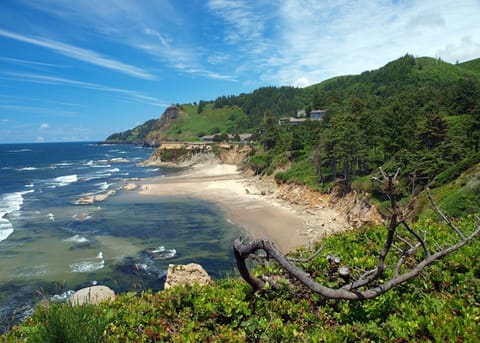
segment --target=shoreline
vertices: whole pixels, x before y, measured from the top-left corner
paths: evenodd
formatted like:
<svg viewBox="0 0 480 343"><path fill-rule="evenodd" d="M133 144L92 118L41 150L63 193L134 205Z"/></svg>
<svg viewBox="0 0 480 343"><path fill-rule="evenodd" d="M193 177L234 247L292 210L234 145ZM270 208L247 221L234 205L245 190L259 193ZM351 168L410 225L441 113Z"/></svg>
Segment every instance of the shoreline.
<svg viewBox="0 0 480 343"><path fill-rule="evenodd" d="M243 228L247 237L251 239L267 239L272 241L284 254L299 247L308 247L318 240L334 232L342 231L351 228L346 219L341 213L326 206L318 206L308 209L290 204L276 197L276 192L267 192L259 190L266 186L254 177L247 176L238 171L236 165L228 164L222 164L212 160L195 165L181 174L144 180L139 185L138 196L166 197L171 196L186 196L211 201L226 211L228 221Z"/></svg>

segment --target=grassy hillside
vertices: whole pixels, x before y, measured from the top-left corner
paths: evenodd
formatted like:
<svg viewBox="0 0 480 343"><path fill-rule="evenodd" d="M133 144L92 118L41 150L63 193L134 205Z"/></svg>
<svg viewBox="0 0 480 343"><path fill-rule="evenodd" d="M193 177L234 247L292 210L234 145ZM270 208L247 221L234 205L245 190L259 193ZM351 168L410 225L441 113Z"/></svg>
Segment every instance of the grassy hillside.
<svg viewBox="0 0 480 343"><path fill-rule="evenodd" d="M480 58L478 58L470 61L464 62L459 64L460 67L473 71L477 73L480 73Z"/></svg>
<svg viewBox="0 0 480 343"><path fill-rule="evenodd" d="M242 133L238 127L238 123L247 118L246 114L239 108L235 106L231 106L218 109L214 108L212 103L204 106L202 112L198 114L198 105L187 104L180 107L180 114L178 118L170 123L167 127L163 127L160 129L152 129L147 137L154 139L159 142L163 140L194 141L205 135L209 135L217 133L228 133L233 134L238 133Z"/></svg>

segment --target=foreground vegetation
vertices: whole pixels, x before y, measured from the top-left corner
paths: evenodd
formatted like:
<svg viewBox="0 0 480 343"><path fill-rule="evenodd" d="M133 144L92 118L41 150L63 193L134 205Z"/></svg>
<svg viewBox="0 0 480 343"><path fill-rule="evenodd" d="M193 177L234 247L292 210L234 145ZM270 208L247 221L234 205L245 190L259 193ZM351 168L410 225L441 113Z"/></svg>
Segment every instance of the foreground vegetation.
<svg viewBox="0 0 480 343"><path fill-rule="evenodd" d="M179 287L154 294L148 291L139 294L129 293L121 295L111 304L72 307L67 304L53 304L39 306L33 316L20 326L13 329L0 340L8 342L20 341L33 342L157 342L165 341L180 342L293 342L360 342L477 342L480 334L480 242L476 240L458 252L426 269L419 277L373 300L357 302L326 300L293 283L293 287L277 291L253 292L250 286L236 278L221 280L210 286ZM329 265L325 257L328 252L333 252L356 267L368 268L375 264L375 254L382 246L387 232L382 226L334 235L324 240L325 251L310 261L302 263L302 267L313 275L320 282L334 286L342 281L329 276ZM417 229L428 231L430 239L444 245L451 237L451 229L430 219L416 224ZM466 232L472 232L476 224L472 216L458 220L457 225ZM263 268L257 268L256 274L275 274L280 271L275 264L268 264ZM310 252L300 251L296 253L305 257Z"/></svg>

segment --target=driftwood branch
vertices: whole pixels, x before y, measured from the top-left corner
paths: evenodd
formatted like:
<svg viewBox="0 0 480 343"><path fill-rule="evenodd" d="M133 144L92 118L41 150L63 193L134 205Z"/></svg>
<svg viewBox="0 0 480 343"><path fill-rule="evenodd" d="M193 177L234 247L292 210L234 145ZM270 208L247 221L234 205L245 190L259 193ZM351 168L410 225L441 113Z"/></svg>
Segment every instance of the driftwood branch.
<svg viewBox="0 0 480 343"><path fill-rule="evenodd" d="M288 258L281 253L270 240L256 240L249 242L243 242L239 240L235 240L233 247L234 254L240 275L256 290L264 289L266 285L265 281L252 275L247 266L246 261L251 255L255 255L259 251L263 251L293 277L297 279L312 291L326 298L334 299L359 300L374 298L403 283L419 275L425 267L439 260L466 245L480 234L480 222L474 231L468 235L459 230L445 214L438 208L431 195L427 193L430 200L436 211L448 225L459 237L457 242L432 253L427 244L426 233L422 237L412 229L402 216L396 198L399 193L399 169L392 177L380 169L381 178L374 179L383 186L382 187L390 199L391 212L387 229L387 237L383 247L377 258L376 267L363 273L357 280L350 281L350 268L339 265L339 261L330 257L338 273L347 283L338 288L333 288L320 284L309 274L292 263L295 262L306 262L316 256L322 251L323 246L307 260ZM392 248L396 249L391 253L399 256L393 267L393 276L384 282L380 281L387 267L385 261ZM415 265L409 269L405 265L406 260L412 256L416 256L417 260ZM396 230L403 226L410 235L408 239L400 235ZM423 252L421 259L416 255L420 247ZM394 243L404 244L408 249L402 249ZM275 289L279 285L271 284L270 286ZM416 243L411 242L415 239Z"/></svg>

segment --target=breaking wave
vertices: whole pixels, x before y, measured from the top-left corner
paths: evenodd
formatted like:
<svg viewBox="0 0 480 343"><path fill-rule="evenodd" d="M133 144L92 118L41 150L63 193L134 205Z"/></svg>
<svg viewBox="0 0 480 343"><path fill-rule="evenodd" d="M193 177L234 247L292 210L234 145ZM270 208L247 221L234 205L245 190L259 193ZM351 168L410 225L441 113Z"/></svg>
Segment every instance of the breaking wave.
<svg viewBox="0 0 480 343"><path fill-rule="evenodd" d="M13 227L8 217L12 212L19 211L21 208L24 200L22 195L34 192L34 190L28 190L30 191L8 193L0 195L0 241L7 239L14 231Z"/></svg>
<svg viewBox="0 0 480 343"><path fill-rule="evenodd" d="M103 254L101 251L95 258L71 264L69 269L73 272L83 273L87 272L91 272L104 268L105 262L103 259ZM93 262L92 260L101 260L99 261Z"/></svg>
<svg viewBox="0 0 480 343"><path fill-rule="evenodd" d="M70 184L78 181L78 178L76 174L72 174L74 175L70 175L62 176L54 178L50 184L51 184L54 186L62 187L65 186L70 185Z"/></svg>

